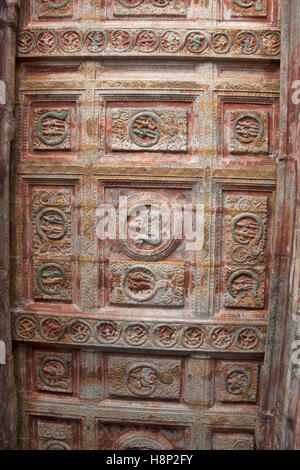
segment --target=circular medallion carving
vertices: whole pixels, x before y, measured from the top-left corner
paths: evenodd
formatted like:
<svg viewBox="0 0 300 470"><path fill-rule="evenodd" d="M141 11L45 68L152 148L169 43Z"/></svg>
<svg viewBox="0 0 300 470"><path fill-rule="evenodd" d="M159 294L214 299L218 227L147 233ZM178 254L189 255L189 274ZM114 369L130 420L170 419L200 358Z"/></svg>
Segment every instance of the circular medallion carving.
<svg viewBox="0 0 300 470"><path fill-rule="evenodd" d="M249 144L255 140L262 138L264 131L264 127L262 122L260 118L255 115L251 114L244 114L239 116L235 123L235 136L237 140L244 144Z"/></svg>
<svg viewBox="0 0 300 470"><path fill-rule="evenodd" d="M99 341L105 343L113 343L117 341L120 336L120 330L111 322L101 321L96 327L97 336L96 336Z"/></svg>
<svg viewBox="0 0 300 470"><path fill-rule="evenodd" d="M155 261L161 260L169 255L180 243L180 239L175 239L173 233L173 215L169 208L168 201L155 195L139 194L141 195L134 195L127 200L127 205L125 209L127 213L122 230L126 238L119 240L119 244L123 252L132 259Z"/></svg>
<svg viewBox="0 0 300 470"><path fill-rule="evenodd" d="M40 117L38 123L37 131L39 140L46 145L51 146L55 146L61 144L67 138L68 132L68 128L66 120L68 116L68 112L60 112L62 113L54 112L47 112Z"/></svg>
<svg viewBox="0 0 300 470"><path fill-rule="evenodd" d="M122 283L125 294L131 299L135 301L142 302L147 301L151 299L156 295L157 289L157 283L154 272L148 267L144 265L136 265L129 268L124 276Z"/></svg>
<svg viewBox="0 0 300 470"><path fill-rule="evenodd" d="M259 40L258 35L254 33L249 31L241 31L237 36L235 40L235 44L237 45L238 49L241 54L250 55L256 53L259 47Z"/></svg>
<svg viewBox="0 0 300 470"><path fill-rule="evenodd" d="M40 363L39 370L39 374L40 378L47 386L51 387L55 387L59 386L62 380L68 377L69 373L68 366L64 361L59 358L55 357L49 357Z"/></svg>
<svg viewBox="0 0 300 470"><path fill-rule="evenodd" d="M82 320L74 320L69 324L68 329L68 333L71 340L76 343L85 343L90 338L91 334L91 332L90 327L88 323Z"/></svg>
<svg viewBox="0 0 300 470"><path fill-rule="evenodd" d="M261 40L261 50L267 55L277 55L280 53L281 47L281 36L279 32L274 31L270 31L265 33Z"/></svg>
<svg viewBox="0 0 300 470"><path fill-rule="evenodd" d="M230 295L234 298L243 299L250 295L256 297L259 287L260 283L258 278L255 274L250 271L246 270L241 270L236 272L231 275L228 281L228 291Z"/></svg>
<svg viewBox="0 0 300 470"><path fill-rule="evenodd" d="M132 141L137 145L141 147L151 147L157 143L160 137L160 119L154 112L143 111L134 116L129 125L129 135Z"/></svg>
<svg viewBox="0 0 300 470"><path fill-rule="evenodd" d="M136 366L132 367L126 374L126 382L129 389L132 393L138 396L147 396L152 394L156 390L159 379L159 375L157 371L152 367L146 364Z"/></svg>
<svg viewBox="0 0 300 470"><path fill-rule="evenodd" d="M37 34L36 41L38 50L42 53L48 53L52 52L56 49L57 45L57 39L56 35L53 31L49 30L43 30L45 31L41 31Z"/></svg>
<svg viewBox="0 0 300 470"><path fill-rule="evenodd" d="M213 347L217 349L225 349L229 347L232 343L234 338L234 334L230 330L229 328L221 326L217 327L214 327L211 332L210 335L210 342Z"/></svg>
<svg viewBox="0 0 300 470"><path fill-rule="evenodd" d="M136 44L140 52L148 53L153 52L158 48L159 44L159 38L156 33L152 30L143 30L138 33L136 40Z"/></svg>
<svg viewBox="0 0 300 470"><path fill-rule="evenodd" d="M17 46L19 51L24 54L31 52L34 47L35 43L34 37L32 33L28 31L23 31L18 34L17 39Z"/></svg>
<svg viewBox="0 0 300 470"><path fill-rule="evenodd" d="M183 342L184 345L189 348L199 348L204 344L205 340L205 334L203 330L196 326L192 326L184 329L182 338Z"/></svg>
<svg viewBox="0 0 300 470"><path fill-rule="evenodd" d="M31 339L34 337L37 330L37 324L33 317L27 316L22 316L17 318L15 325L15 330L18 336L24 339Z"/></svg>
<svg viewBox="0 0 300 470"><path fill-rule="evenodd" d="M66 30L68 31L64 31L60 38L60 45L63 51L66 52L76 52L80 50L82 46L82 39L81 35L78 31L72 30Z"/></svg>
<svg viewBox="0 0 300 470"><path fill-rule="evenodd" d="M234 239L237 243L246 245L252 242L256 242L262 239L263 231L263 225L260 217L253 214L242 214L234 218L232 225L232 234Z"/></svg>
<svg viewBox="0 0 300 470"><path fill-rule="evenodd" d="M251 327L242 327L237 331L236 336L236 344L242 349L250 350L255 349L258 343L262 336L261 332L255 328Z"/></svg>
<svg viewBox="0 0 300 470"><path fill-rule="evenodd" d="M102 30L94 30L90 31L86 34L84 42L89 52L95 53L102 52L106 47L108 40L108 38L106 32Z"/></svg>
<svg viewBox="0 0 300 470"><path fill-rule="evenodd" d="M64 334L65 330L65 326L62 322L62 321L57 318L53 317L45 317L47 318L43 318L40 324L40 333L43 338L50 341L56 341L62 338Z"/></svg>
<svg viewBox="0 0 300 470"><path fill-rule="evenodd" d="M146 341L148 336L148 331L144 324L138 323L134 323L136 324L130 324L126 326L124 333L124 338L127 343L131 345L137 346L142 345Z"/></svg>
<svg viewBox="0 0 300 470"><path fill-rule="evenodd" d="M112 32L110 36L110 40L111 46L114 51L121 52L125 52L131 49L131 48L133 44L133 39L132 35L128 31L122 30L116 30Z"/></svg>
<svg viewBox="0 0 300 470"><path fill-rule="evenodd" d="M232 40L230 36L227 33L223 32L217 32L212 35L211 42L211 46L213 50L216 54L224 54L228 53L232 46Z"/></svg>
<svg viewBox="0 0 300 470"><path fill-rule="evenodd" d="M48 442L44 449L45 450L71 450L69 446L65 443L61 441L52 441Z"/></svg>
<svg viewBox="0 0 300 470"><path fill-rule="evenodd" d="M187 34L185 41L186 46L189 51L193 53L201 53L205 51L208 46L208 40L206 36L201 32L197 31L194 31Z"/></svg>
<svg viewBox="0 0 300 470"><path fill-rule="evenodd" d="M238 395L242 394L250 387L251 383L251 379L249 373L244 370L240 369L234 369L229 372L226 376L224 384L227 392L234 395Z"/></svg>
<svg viewBox="0 0 300 470"><path fill-rule="evenodd" d="M158 346L163 347L172 347L177 343L178 339L178 331L176 328L170 327L172 326L161 324L163 325L158 325L154 328L153 333L153 340Z"/></svg>
<svg viewBox="0 0 300 470"><path fill-rule="evenodd" d="M37 276L37 283L39 287L42 292L48 295L55 295L59 293L62 289L66 279L66 275L63 267L58 264L54 263L49 263L42 266L38 269Z"/></svg>
<svg viewBox="0 0 300 470"><path fill-rule="evenodd" d="M39 212L36 219L36 224L35 224L37 232L41 239L44 239L45 236L52 240L58 240L62 238L66 235L68 228L68 224L67 219L65 215L61 210L54 208L46 208Z"/></svg>
<svg viewBox="0 0 300 470"><path fill-rule="evenodd" d="M176 52L180 49L182 45L182 41L181 36L178 32L174 31L168 30L161 35L161 46L164 51L167 52L175 53Z"/></svg>

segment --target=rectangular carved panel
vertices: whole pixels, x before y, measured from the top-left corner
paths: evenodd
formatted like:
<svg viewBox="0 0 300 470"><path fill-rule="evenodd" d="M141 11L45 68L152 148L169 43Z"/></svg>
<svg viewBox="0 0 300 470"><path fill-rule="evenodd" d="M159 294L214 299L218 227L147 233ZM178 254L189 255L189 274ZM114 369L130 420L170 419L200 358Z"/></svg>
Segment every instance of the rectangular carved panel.
<svg viewBox="0 0 300 470"><path fill-rule="evenodd" d="M149 305L179 307L184 305L184 263L142 263L116 262L110 264L109 287L109 299L111 304L144 305Z"/></svg>
<svg viewBox="0 0 300 470"><path fill-rule="evenodd" d="M154 95L150 96L144 95L110 95L100 94L99 123L99 157L116 164L117 159L121 158L122 164L127 161L163 164L163 162L182 164L198 160L198 155L201 139L200 100L198 96L178 95Z"/></svg>
<svg viewBox="0 0 300 470"><path fill-rule="evenodd" d="M22 193L24 197L21 206L23 217L22 249L24 277L25 282L21 289L26 291L26 296L30 302L33 300L38 302L47 301L48 306L60 302L71 304L77 302L78 292L75 288L74 273L79 269L78 260L77 233L76 229L79 225L79 217L75 217L77 193L77 180L72 181L67 180L65 185L56 183L52 180L46 179L30 179L24 179Z"/></svg>
<svg viewBox="0 0 300 470"><path fill-rule="evenodd" d="M107 369L106 376L108 392L108 397L119 397L153 399L169 400L179 401L181 393L181 385L183 369L182 368L182 360L169 358L165 359L147 355L146 357L125 355L111 355L107 357Z"/></svg>
<svg viewBox="0 0 300 470"><path fill-rule="evenodd" d="M99 423L99 449L104 450L169 450L173 449L180 450L190 449L192 446L192 433L191 428L180 426L155 426L150 424L144 425L113 423Z"/></svg>
<svg viewBox="0 0 300 470"><path fill-rule="evenodd" d="M279 0L217 0L220 12L219 15L223 21L233 21L241 23L246 22L251 24L255 22L261 24L278 25L279 19ZM249 42L248 47L251 48L251 39L249 36Z"/></svg>
<svg viewBox="0 0 300 470"><path fill-rule="evenodd" d="M225 244L227 264L224 272L226 293L225 298L225 307L264 308L265 299L265 252L267 232L268 201L267 197L261 197L245 195L226 195L224 201L225 209L227 215L225 219L226 229L226 239Z"/></svg>
<svg viewBox="0 0 300 470"><path fill-rule="evenodd" d="M80 19L80 11L82 8L82 0L24 0L25 8L24 14L25 18L25 21L29 23L34 22L43 22L52 21L50 22L73 21Z"/></svg>
<svg viewBox="0 0 300 470"><path fill-rule="evenodd" d="M265 96L261 93L254 96L228 93L217 96L218 131L218 156L219 164L226 162L233 162L236 164L250 165L259 164L275 165L275 158L278 154L279 103L277 97L271 96ZM236 73L240 80L245 79L240 71L236 69Z"/></svg>
<svg viewBox="0 0 300 470"><path fill-rule="evenodd" d="M30 428L30 432L29 436L30 442L30 449L35 450L80 450L80 431L81 423L79 419L57 418L38 416L31 416L29 424Z"/></svg>
<svg viewBox="0 0 300 470"><path fill-rule="evenodd" d="M81 140L81 126L80 99L79 95L25 95L23 104L21 108L19 117L20 121L19 127L22 131L19 136L22 153L22 160L30 160L55 164L62 161L79 160Z"/></svg>
<svg viewBox="0 0 300 470"><path fill-rule="evenodd" d="M112 117L112 150L133 151L143 150L158 151L178 151L185 152L187 145L187 134L188 110L164 110L166 111L147 109L126 109L113 110Z"/></svg>
<svg viewBox="0 0 300 470"><path fill-rule="evenodd" d="M151 16L185 16L187 11L187 0L167 0L165 1L145 0L134 2L134 3L129 0L113 0L113 15L117 17L120 16L136 17Z"/></svg>
<svg viewBox="0 0 300 470"><path fill-rule="evenodd" d="M212 441L211 450L233 450L246 451L254 449L254 437L252 433L246 432L216 431L212 433Z"/></svg>

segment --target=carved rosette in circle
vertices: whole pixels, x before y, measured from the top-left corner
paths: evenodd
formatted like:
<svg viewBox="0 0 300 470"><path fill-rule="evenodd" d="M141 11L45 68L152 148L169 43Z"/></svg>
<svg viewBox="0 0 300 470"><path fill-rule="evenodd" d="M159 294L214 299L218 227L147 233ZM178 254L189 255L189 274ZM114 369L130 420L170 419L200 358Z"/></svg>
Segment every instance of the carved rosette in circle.
<svg viewBox="0 0 300 470"><path fill-rule="evenodd" d="M279 32L274 31L270 31L265 33L261 40L261 44L260 45L261 49L266 55L270 55L274 56L280 54L281 46L281 36Z"/></svg>
<svg viewBox="0 0 300 470"><path fill-rule="evenodd" d="M142 364L133 367L129 369L126 375L126 383L129 390L134 394L138 396L147 396L152 394L156 390L159 379L159 374L154 368L147 364Z"/></svg>
<svg viewBox="0 0 300 470"><path fill-rule="evenodd" d="M29 316L25 315L17 318L15 325L15 330L17 335L23 339L31 339L34 337L37 330L37 324L34 318L33 318Z"/></svg>
<svg viewBox="0 0 300 470"><path fill-rule="evenodd" d="M188 348L199 348L204 345L205 339L205 334L203 330L197 326L189 326L184 329L182 336L182 341L184 345Z"/></svg>
<svg viewBox="0 0 300 470"><path fill-rule="evenodd" d="M69 370L66 362L61 359L57 357L48 357L42 361L39 367L39 374L40 378L47 386L51 387L55 387L59 386L61 381L67 378L69 374Z"/></svg>
<svg viewBox="0 0 300 470"><path fill-rule="evenodd" d="M96 53L102 52L106 47L107 46L108 38L107 34L104 30L98 29L96 30L92 30L86 33L86 35L84 41L85 46L88 50L89 52Z"/></svg>
<svg viewBox="0 0 300 470"><path fill-rule="evenodd" d="M236 343L240 349L251 350L255 349L260 340L262 340L262 334L258 329L251 327L244 327L239 329L236 333Z"/></svg>
<svg viewBox="0 0 300 470"><path fill-rule="evenodd" d="M208 40L206 36L201 32L199 31L193 31L189 33L188 33L185 39L185 43L188 50L193 53L201 53L205 51L207 49L208 45Z"/></svg>
<svg viewBox="0 0 300 470"><path fill-rule="evenodd" d="M59 294L63 287L66 280L66 275L63 267L56 263L48 263L43 265L38 269L37 274L37 284L39 288L44 294L49 295L54 295Z"/></svg>
<svg viewBox="0 0 300 470"><path fill-rule="evenodd" d="M128 256L133 259L141 260L158 261L168 256L180 244L180 239L175 239L173 232L173 213L169 210L168 201L154 195L141 194L135 195L128 199L126 208L127 212L127 217L124 221L124 225L122 228L126 238L119 240L119 245L122 251Z"/></svg>
<svg viewBox="0 0 300 470"><path fill-rule="evenodd" d="M32 33L29 31L23 31L18 34L17 39L17 47L20 52L24 54L31 52L34 47L35 43L34 37Z"/></svg>
<svg viewBox="0 0 300 470"><path fill-rule="evenodd" d="M231 297L241 299L248 298L246 297L251 296L256 297L260 284L259 279L256 274L248 270L240 270L233 273L230 277L228 281L228 291Z"/></svg>
<svg viewBox="0 0 300 470"><path fill-rule="evenodd" d="M77 52L81 49L82 45L82 39L81 35L78 31L74 30L68 30L63 32L59 39L61 49L65 52Z"/></svg>
<svg viewBox="0 0 300 470"><path fill-rule="evenodd" d="M259 47L260 43L259 44L259 39L256 33L248 31L241 31L237 36L235 40L235 45L237 48L239 53L242 54L248 55L252 55L256 53Z"/></svg>
<svg viewBox="0 0 300 470"><path fill-rule="evenodd" d="M246 392L249 388L251 384L251 378L248 372L242 369L233 369L226 375L224 383L225 389L228 393L235 395L240 395Z"/></svg>
<svg viewBox="0 0 300 470"><path fill-rule="evenodd" d="M41 31L37 34L36 41L38 50L42 53L48 53L52 52L56 49L57 45L57 39L56 35L53 31L49 30L43 30L45 31Z"/></svg>
<svg viewBox="0 0 300 470"><path fill-rule="evenodd" d="M134 116L129 125L129 135L133 143L140 147L151 147L155 145L159 140L160 136L160 119L154 112L146 111L142 111Z"/></svg>
<svg viewBox="0 0 300 470"><path fill-rule="evenodd" d="M135 42L140 52L148 53L153 52L158 48L159 44L159 38L155 31L151 30L141 30L138 34Z"/></svg>
<svg viewBox="0 0 300 470"><path fill-rule="evenodd" d="M88 323L82 320L74 320L69 324L68 329L68 334L73 343L84 343L88 341L91 336L91 332L90 327Z"/></svg>
<svg viewBox="0 0 300 470"><path fill-rule="evenodd" d="M96 327L96 337L99 342L104 343L114 343L119 339L121 332L121 331L114 323L106 321L100 321Z"/></svg>
<svg viewBox="0 0 300 470"><path fill-rule="evenodd" d="M178 51L182 46L183 42L182 41L181 34L175 31L169 30L162 34L160 40L162 49L166 52L174 53Z"/></svg>
<svg viewBox="0 0 300 470"><path fill-rule="evenodd" d="M230 36L227 33L223 32L217 32L212 35L211 40L211 46L213 51L217 54L227 54L230 50L232 46L232 40Z"/></svg>
<svg viewBox="0 0 300 470"><path fill-rule="evenodd" d="M223 326L219 326L213 328L210 334L210 342L213 347L217 349L227 349L232 343L234 338L234 334L233 333L229 328Z"/></svg>
<svg viewBox="0 0 300 470"><path fill-rule="evenodd" d="M59 240L65 236L67 232L68 228L68 223L67 218L63 211L59 209L55 208L47 208L40 211L37 216L35 226L36 226L36 230L41 239L43 239L46 237L52 240Z"/></svg>
<svg viewBox="0 0 300 470"><path fill-rule="evenodd" d="M124 331L124 338L126 342L130 345L137 346L144 344L148 337L148 329L143 324L139 323L133 323L135 324L131 324L127 325Z"/></svg>
<svg viewBox="0 0 300 470"><path fill-rule="evenodd" d="M62 321L57 318L53 317L45 317L47 318L43 318L40 324L40 333L43 338L48 341L57 341L62 338L65 332L65 326L62 322Z"/></svg>
<svg viewBox="0 0 300 470"><path fill-rule="evenodd" d="M110 39L111 49L117 52L126 52L130 50L133 44L133 37L131 33L125 30L116 30L112 32L111 31Z"/></svg>
<svg viewBox="0 0 300 470"><path fill-rule="evenodd" d="M126 295L131 299L138 302L146 302L152 299L156 295L157 291L157 281L155 275L151 269L144 265L136 265L129 268L126 273L123 279L122 284L123 289Z"/></svg>
<svg viewBox="0 0 300 470"><path fill-rule="evenodd" d="M234 129L235 131L235 138L244 144L248 144L254 141L263 137L264 131L264 126L262 120L257 116L253 114L244 114L239 116L235 123Z"/></svg>
<svg viewBox="0 0 300 470"><path fill-rule="evenodd" d="M177 343L178 339L179 333L178 329L165 324L161 324L156 326L153 331L153 340L156 345L160 347L165 347L169 348L174 346Z"/></svg>

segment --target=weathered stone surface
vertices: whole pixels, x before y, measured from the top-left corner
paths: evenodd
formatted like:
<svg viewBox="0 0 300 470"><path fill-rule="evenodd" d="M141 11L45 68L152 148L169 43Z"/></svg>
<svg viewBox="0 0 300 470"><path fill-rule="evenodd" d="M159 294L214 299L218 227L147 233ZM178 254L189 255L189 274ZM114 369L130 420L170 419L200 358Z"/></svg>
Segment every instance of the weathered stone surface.
<svg viewBox="0 0 300 470"><path fill-rule="evenodd" d="M298 240L293 232L295 184L296 120L299 110L290 106L284 89L281 94L282 117L279 121L279 76L281 51L280 12L281 0L226 0L222 1L124 0L25 0L22 4L17 38L13 24L16 4L6 1L0 28L6 47L0 71L0 130L3 177L2 197L4 220L1 265L4 290L0 323L8 348L9 364L0 367L6 373L1 398L10 402L4 409L3 447L30 449L212 449L295 448L299 447L298 388L299 375L291 360L291 345L298 337L294 326L297 311L296 300L288 311L289 291L294 299L300 271L291 262L293 250L298 251ZM293 37L299 6L284 12L282 84L298 79L295 57L289 55L298 46ZM13 86L16 40L17 44L16 136L9 168L10 141L13 137ZM19 406L18 443L15 430L15 390L11 365L11 335L13 339ZM11 172L11 243L8 247L8 177ZM285 27L290 20L289 39ZM287 74L288 59L293 66ZM11 278L9 300L8 272Z"/></svg>

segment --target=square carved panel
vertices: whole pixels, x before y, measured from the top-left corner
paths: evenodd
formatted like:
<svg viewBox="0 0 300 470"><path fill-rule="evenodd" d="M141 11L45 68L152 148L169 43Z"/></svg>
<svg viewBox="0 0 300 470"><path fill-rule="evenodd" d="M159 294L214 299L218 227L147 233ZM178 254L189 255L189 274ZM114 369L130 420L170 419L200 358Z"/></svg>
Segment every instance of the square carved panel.
<svg viewBox="0 0 300 470"><path fill-rule="evenodd" d="M258 392L258 384L259 364L256 362L234 361L236 362L220 361L216 361L215 366L215 401L221 403L251 403L255 404L257 402Z"/></svg>
<svg viewBox="0 0 300 470"><path fill-rule="evenodd" d="M153 311L162 313L162 306L166 315L170 312L187 315L191 315L194 307L195 293L193 263L197 255L196 246L191 240L194 235L200 236L201 229L196 227L194 202L196 194L199 189L198 185L167 182L132 181L127 184L122 181L99 181L98 223L97 230L99 252L99 305L109 311L128 312L130 307L134 306L136 311L149 313ZM185 207L192 208L190 213L180 219Z"/></svg>
<svg viewBox="0 0 300 470"><path fill-rule="evenodd" d="M21 136L22 156L22 160L31 160L56 164L60 161L74 161L79 160L81 140L81 127L80 100L79 96L45 95L26 95L24 98L24 105L21 107L23 132Z"/></svg>
<svg viewBox="0 0 300 470"><path fill-rule="evenodd" d="M47 416L34 416L32 414L29 418L29 449L34 450L80 450L80 443L81 427L82 423L80 419L58 418Z"/></svg>
<svg viewBox="0 0 300 470"><path fill-rule="evenodd" d="M250 165L259 163L264 164L275 164L275 158L278 154L278 138L279 123L278 118L279 114L277 98L260 96L241 96L230 94L232 95L219 95L217 99L218 139L218 157L219 163L227 163L231 162Z"/></svg>
<svg viewBox="0 0 300 470"><path fill-rule="evenodd" d="M30 365L30 387L32 392L45 393L54 397L65 396L76 397L78 393L78 376L79 370L77 364L77 352L71 352L49 349L38 349L34 348L32 351L32 362Z"/></svg>
<svg viewBox="0 0 300 470"><path fill-rule="evenodd" d="M153 17L157 21L169 22L175 20L185 21L188 20L194 20L199 17L199 7L194 1L182 0L129 0L113 0L109 2L105 0L102 0L102 7L105 13L102 15L109 21L123 21L131 24L143 21L153 21Z"/></svg>
<svg viewBox="0 0 300 470"><path fill-rule="evenodd" d="M181 396L181 387L183 371L182 359L166 358L159 358L155 356L147 356L144 358L140 356L124 355L116 355L112 354L106 357L106 368L107 396L114 398L147 399L179 401Z"/></svg>

